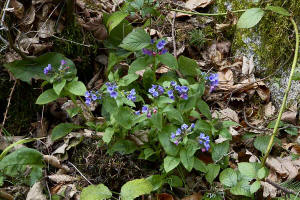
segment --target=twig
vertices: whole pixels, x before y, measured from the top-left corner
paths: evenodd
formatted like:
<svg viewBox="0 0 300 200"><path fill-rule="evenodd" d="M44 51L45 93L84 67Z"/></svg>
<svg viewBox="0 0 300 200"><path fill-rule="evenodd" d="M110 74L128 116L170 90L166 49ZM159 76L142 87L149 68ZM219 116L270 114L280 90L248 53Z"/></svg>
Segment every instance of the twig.
<svg viewBox="0 0 300 200"><path fill-rule="evenodd" d="M250 124L247 119L246 113L246 109L244 106L243 113L245 123L250 127L250 128L261 131L270 131L270 129L265 129L256 127Z"/></svg>
<svg viewBox="0 0 300 200"><path fill-rule="evenodd" d="M0 189L0 196L1 200L2 198L6 200L14 200L14 197L2 189Z"/></svg>
<svg viewBox="0 0 300 200"><path fill-rule="evenodd" d="M1 17L0 26L1 28L6 29L6 27L4 27L4 23L6 12L10 3L10 0L6 0L6 2L4 3L6 3L1 13Z"/></svg>
<svg viewBox="0 0 300 200"><path fill-rule="evenodd" d="M11 92L10 92L7 105L6 110L4 114L4 118L1 126L0 132L0 136L2 136L2 130L4 127L6 120L8 112L10 105L11 100L13 93L14 92L17 81L16 79L12 88L11 87Z"/></svg>
<svg viewBox="0 0 300 200"><path fill-rule="evenodd" d="M266 179L265 181L270 184L276 188L281 190L288 194L292 194L297 195L297 193L295 191L291 190L288 189L283 187L280 185L276 183L271 181L272 180Z"/></svg>
<svg viewBox="0 0 300 200"><path fill-rule="evenodd" d="M77 169L75 165L68 161L68 165L69 164L82 176L89 184L93 185L81 172Z"/></svg>
<svg viewBox="0 0 300 200"><path fill-rule="evenodd" d="M271 151L275 136L277 135L278 130L282 115L285 109L286 105L286 103L289 91L290 90L293 77L297 63L299 46L299 34L297 25L293 18L291 16L290 20L293 25L295 33L296 40L295 49L294 58L290 75L287 88L286 88L281 107L275 124L271 138L268 145L266 153L263 158L262 163L263 167L265 164L266 160L269 155Z"/></svg>
<svg viewBox="0 0 300 200"><path fill-rule="evenodd" d="M227 15L229 13L235 13L242 12L246 11L244 9L242 10L230 11L223 13L202 13L189 11L174 9L170 9L173 11L182 13L195 15L206 16L216 16Z"/></svg>

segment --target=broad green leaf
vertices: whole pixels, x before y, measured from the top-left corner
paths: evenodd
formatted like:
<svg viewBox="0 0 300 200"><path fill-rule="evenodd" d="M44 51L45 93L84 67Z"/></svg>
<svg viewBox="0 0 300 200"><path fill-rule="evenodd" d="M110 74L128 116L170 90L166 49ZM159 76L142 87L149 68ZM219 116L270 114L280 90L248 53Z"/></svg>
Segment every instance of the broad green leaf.
<svg viewBox="0 0 300 200"><path fill-rule="evenodd" d="M269 135L263 135L261 136L257 136L254 142L254 146L255 148L263 153L266 153L267 147L269 143L271 136ZM275 137L274 141L272 145L274 145L275 142L278 143L282 142L277 138Z"/></svg>
<svg viewBox="0 0 300 200"><path fill-rule="evenodd" d="M178 166L180 162L180 158L175 157L171 156L167 156L164 160L164 168L167 174L169 172Z"/></svg>
<svg viewBox="0 0 300 200"><path fill-rule="evenodd" d="M24 138L26 139L22 139L17 141L12 144L11 144L5 148L2 152L0 156L0 161L4 158L11 149L17 145L19 145L31 142L37 140L36 138Z"/></svg>
<svg viewBox="0 0 300 200"><path fill-rule="evenodd" d="M208 171L205 176L206 179L211 185L213 181L218 175L220 170L220 166L216 164L208 164L207 167Z"/></svg>
<svg viewBox="0 0 300 200"><path fill-rule="evenodd" d="M292 79L296 81L299 81L300 79L300 71L296 71L298 72L295 72Z"/></svg>
<svg viewBox="0 0 300 200"><path fill-rule="evenodd" d="M116 103L115 99L108 96L103 98L103 102L102 109L111 114L116 111L117 104Z"/></svg>
<svg viewBox="0 0 300 200"><path fill-rule="evenodd" d="M220 161L223 157L224 156L228 153L229 147L229 142L227 141L220 143L214 145L213 147L212 154L212 158L214 162Z"/></svg>
<svg viewBox="0 0 300 200"><path fill-rule="evenodd" d="M104 40L105 47L110 48L117 49L118 47L126 36L133 30L133 26L125 19L111 31L107 40L105 42Z"/></svg>
<svg viewBox="0 0 300 200"><path fill-rule="evenodd" d="M40 104L40 105L49 103L55 100L59 97L54 90L55 89L49 89L45 91L38 97L37 101L36 99L36 104Z"/></svg>
<svg viewBox="0 0 300 200"><path fill-rule="evenodd" d="M158 138L160 143L162 146L164 150L167 154L172 156L176 156L179 150L178 146L177 146L173 143L170 140L170 136L172 131L173 132L177 130L174 128L172 129L171 127L167 126L165 127L164 127L162 131L158 134Z"/></svg>
<svg viewBox="0 0 300 200"><path fill-rule="evenodd" d="M139 78L140 77L136 74L129 74L121 78L118 84L120 86L127 86Z"/></svg>
<svg viewBox="0 0 300 200"><path fill-rule="evenodd" d="M232 140L232 136L228 128L222 128L220 131L220 135L224 138L230 140Z"/></svg>
<svg viewBox="0 0 300 200"><path fill-rule="evenodd" d="M42 174L43 170L42 167L38 166L32 166L31 168L31 172L29 176L29 185L32 186L37 182L43 177L43 172Z"/></svg>
<svg viewBox="0 0 300 200"><path fill-rule="evenodd" d="M151 84L154 84L156 80L156 75L154 71L152 69L148 68L148 70L147 68L143 75L143 84L144 88L149 88L153 85Z"/></svg>
<svg viewBox="0 0 300 200"><path fill-rule="evenodd" d="M118 124L119 124L123 127L127 129L130 129L133 124L133 120L134 118L130 108L126 107L120 107L116 113L115 116L114 116Z"/></svg>
<svg viewBox="0 0 300 200"><path fill-rule="evenodd" d="M119 140L109 149L108 153L111 155L115 152L119 152L119 153L124 155L126 154L130 154L137 150L137 147L134 142L130 141L131 140L127 140L121 139L123 140Z"/></svg>
<svg viewBox="0 0 300 200"><path fill-rule="evenodd" d="M66 83L66 79L63 79L59 82L54 82L53 84L53 88L56 94L59 95L60 95L60 94Z"/></svg>
<svg viewBox="0 0 300 200"><path fill-rule="evenodd" d="M291 135L297 136L298 134L298 128L294 127L287 127L289 128L285 128L284 131Z"/></svg>
<svg viewBox="0 0 300 200"><path fill-rule="evenodd" d="M285 8L277 6L266 6L266 8L264 9L269 10L271 11L279 14L285 16L291 16L291 15Z"/></svg>
<svg viewBox="0 0 300 200"><path fill-rule="evenodd" d="M169 107L168 111L166 113L167 117L170 122L175 122L176 124L176 122L181 124L184 123L181 113L176 109L172 107Z"/></svg>
<svg viewBox="0 0 300 200"><path fill-rule="evenodd" d="M219 178L221 183L226 186L229 187L234 187L232 186L236 185L237 181L237 174L233 169L229 168L228 168L224 170L220 173L220 177Z"/></svg>
<svg viewBox="0 0 300 200"><path fill-rule="evenodd" d="M235 126L233 127L237 126L241 126L239 124L233 121L224 121L222 122L223 126L223 127L228 128L232 126Z"/></svg>
<svg viewBox="0 0 300 200"><path fill-rule="evenodd" d="M184 56L180 56L178 60L178 64L180 72L184 75L196 76L198 71L197 70L199 67L195 60L189 58Z"/></svg>
<svg viewBox="0 0 300 200"><path fill-rule="evenodd" d="M62 138L68 134L74 129L77 129L82 127L74 124L68 123L61 123L54 128L53 129L51 135L51 140L54 141L58 140L58 139Z"/></svg>
<svg viewBox="0 0 300 200"><path fill-rule="evenodd" d="M169 53L164 53L166 54L158 55L158 57L159 61L163 64L173 69L178 69L178 64L176 59L173 55Z"/></svg>
<svg viewBox="0 0 300 200"><path fill-rule="evenodd" d="M108 61L108 65L107 68L106 73L109 74L115 65L119 63L121 61L125 59L130 55L132 54L132 52L128 52L122 49L118 50L120 51L117 50L109 53Z"/></svg>
<svg viewBox="0 0 300 200"><path fill-rule="evenodd" d="M252 193L252 194L258 191L261 186L260 181L255 181L250 187L250 193Z"/></svg>
<svg viewBox="0 0 300 200"><path fill-rule="evenodd" d="M110 190L103 184L98 184L100 185L91 185L87 187L85 187L82 191L80 195L80 199L83 200L97 200L110 199L112 196L112 194Z"/></svg>
<svg viewBox="0 0 300 200"><path fill-rule="evenodd" d="M180 111L185 113L192 110L194 107L195 109L196 103L198 100L198 96L196 93L195 95L189 96L190 97L186 100L182 100L180 104L179 105L179 109Z"/></svg>
<svg viewBox="0 0 300 200"><path fill-rule="evenodd" d="M74 107L66 110L68 114L69 117L72 118L78 114L81 108L79 107Z"/></svg>
<svg viewBox="0 0 300 200"><path fill-rule="evenodd" d="M66 83L65 89L71 93L78 96L84 96L85 93L87 89L86 88L84 84L80 81L73 81L71 82L67 84Z"/></svg>
<svg viewBox="0 0 300 200"><path fill-rule="evenodd" d="M180 177L173 175L170 176L166 178L166 182L172 187L182 187L183 185L183 183Z"/></svg>
<svg viewBox="0 0 300 200"><path fill-rule="evenodd" d="M188 171L190 172L192 169L194 165L194 157L193 155L189 155L185 149L181 149L180 154L180 158L181 162L183 165L187 170Z"/></svg>
<svg viewBox="0 0 300 200"><path fill-rule="evenodd" d="M204 120L199 119L196 123L195 125L195 129L200 131L205 132L207 133L211 131L211 125L207 122Z"/></svg>
<svg viewBox="0 0 300 200"><path fill-rule="evenodd" d="M158 99L157 103L159 108L163 108L168 104L170 104L174 102L174 100L173 100L168 97L164 96L160 96Z"/></svg>
<svg viewBox="0 0 300 200"><path fill-rule="evenodd" d="M153 187L153 191L157 190L158 189L164 184L164 180L163 176L159 175L153 175L151 176L146 178L146 180L148 180L151 184Z"/></svg>
<svg viewBox="0 0 300 200"><path fill-rule="evenodd" d="M145 149L144 150L145 159L147 159L154 154L156 153L152 150L154 149L148 148L147 148Z"/></svg>
<svg viewBox="0 0 300 200"><path fill-rule="evenodd" d="M263 179L267 177L268 175L268 169L265 167L263 167L259 169L257 173L257 177L260 179Z"/></svg>
<svg viewBox="0 0 300 200"><path fill-rule="evenodd" d="M249 181L248 181L244 179L242 179L242 180L238 182L235 186L231 188L230 192L235 195L240 195L244 196L251 197L250 189L250 185Z"/></svg>
<svg viewBox="0 0 300 200"><path fill-rule="evenodd" d="M49 80L50 75L46 76L43 72L43 69L48 66L48 63L52 65L53 70L57 70L60 66L61 62L61 60L65 60L67 64L65 65L71 68L68 69L69 74L68 77L75 77L77 72L76 68L73 62L60 53L51 52L42 55L36 58L31 59L17 60L13 62L6 64L4 64L4 68L5 67L14 74L14 77L23 81L30 83L30 82L32 78L37 79Z"/></svg>
<svg viewBox="0 0 300 200"><path fill-rule="evenodd" d="M237 23L237 28L250 28L255 26L262 18L264 14L264 11L260 8L251 8L249 9L248 9L242 14Z"/></svg>
<svg viewBox="0 0 300 200"><path fill-rule="evenodd" d="M259 168L259 164L257 163L241 162L239 163L238 164L238 168L240 173L245 176L251 179L252 179L256 178L256 174Z"/></svg>
<svg viewBox="0 0 300 200"><path fill-rule="evenodd" d="M104 142L108 144L108 142L109 144L112 138L114 133L114 129L109 127L110 128L106 128L102 139L103 139Z"/></svg>
<svg viewBox="0 0 300 200"><path fill-rule="evenodd" d="M194 160L194 167L195 169L204 173L207 173L208 171L207 167L205 163L199 159L195 157Z"/></svg>
<svg viewBox="0 0 300 200"><path fill-rule="evenodd" d="M121 191L121 198L124 200L132 200L142 195L146 194L150 194L153 188L152 184L147 180L145 179L134 179L136 180L129 181L122 186Z"/></svg>
<svg viewBox="0 0 300 200"><path fill-rule="evenodd" d="M123 21L128 14L126 12L118 11L113 13L112 13L107 20L106 25L108 27L109 33L117 26Z"/></svg>
<svg viewBox="0 0 300 200"><path fill-rule="evenodd" d="M120 47L132 52L141 50L149 45L150 43L151 38L150 38L149 34L146 33L144 29L140 28L136 28L124 38L120 46Z"/></svg>
<svg viewBox="0 0 300 200"><path fill-rule="evenodd" d="M192 156L193 156L198 149L200 149L200 148L197 142L194 140L189 139L187 142L186 147L186 149L187 155Z"/></svg>
<svg viewBox="0 0 300 200"><path fill-rule="evenodd" d="M208 119L212 119L212 118L211 114L210 109L206 102L202 100L199 100L197 103L197 105L199 109L200 112Z"/></svg>
<svg viewBox="0 0 300 200"><path fill-rule="evenodd" d="M150 119L153 125L153 127L157 128L159 131L162 129L163 125L163 120L162 113L160 112L158 112L154 114L150 117L152 118Z"/></svg>
<svg viewBox="0 0 300 200"><path fill-rule="evenodd" d="M128 74L132 74L138 71L146 69L148 66L154 62L154 57L152 56L143 56L145 57L140 57L133 61L130 66L128 72Z"/></svg>

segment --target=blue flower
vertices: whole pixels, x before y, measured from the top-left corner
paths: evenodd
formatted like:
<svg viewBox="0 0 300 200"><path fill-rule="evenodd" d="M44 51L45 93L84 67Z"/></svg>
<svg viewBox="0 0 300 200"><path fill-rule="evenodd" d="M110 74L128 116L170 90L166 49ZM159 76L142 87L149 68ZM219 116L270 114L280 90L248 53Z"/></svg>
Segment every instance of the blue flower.
<svg viewBox="0 0 300 200"><path fill-rule="evenodd" d="M142 113L144 113L148 112L148 107L147 106L143 106L142 109Z"/></svg>
<svg viewBox="0 0 300 200"><path fill-rule="evenodd" d="M204 146L205 147L201 150L204 152L204 151L208 151L210 147L210 143L209 145L210 140L209 136L205 136L205 135L204 133L200 133L200 136L199 134L198 140L199 144Z"/></svg>
<svg viewBox="0 0 300 200"><path fill-rule="evenodd" d="M166 93L170 96L174 95L173 94L173 90L170 90Z"/></svg>
<svg viewBox="0 0 300 200"><path fill-rule="evenodd" d="M152 44L154 44L155 41L153 40L155 39L151 39L150 42Z"/></svg>
<svg viewBox="0 0 300 200"><path fill-rule="evenodd" d="M177 85L175 87L175 91L176 89L179 93L183 92L181 90L181 86Z"/></svg>
<svg viewBox="0 0 300 200"><path fill-rule="evenodd" d="M152 56L153 54L153 52L151 50L143 48L142 51L144 55L147 55Z"/></svg>
<svg viewBox="0 0 300 200"><path fill-rule="evenodd" d="M94 94L92 94L91 97L93 101L97 100L97 96Z"/></svg>
<svg viewBox="0 0 300 200"><path fill-rule="evenodd" d="M127 97L127 99L132 101L135 102L136 100L136 96L129 94Z"/></svg>
<svg viewBox="0 0 300 200"><path fill-rule="evenodd" d="M172 131L171 136L171 137L173 140L176 136Z"/></svg>
<svg viewBox="0 0 300 200"><path fill-rule="evenodd" d="M51 64L47 64L49 65L43 69L45 70L43 71L46 76L52 69L52 68Z"/></svg>
<svg viewBox="0 0 300 200"><path fill-rule="evenodd" d="M182 133L180 128L179 127L176 131L176 136L182 135L180 134Z"/></svg>
<svg viewBox="0 0 300 200"><path fill-rule="evenodd" d="M195 124L193 122L190 127L192 129L196 128L195 127Z"/></svg>
<svg viewBox="0 0 300 200"><path fill-rule="evenodd" d="M184 99L185 100L189 99L188 98L188 95L186 93L182 93L180 96L180 98Z"/></svg>
<svg viewBox="0 0 300 200"><path fill-rule="evenodd" d="M174 87L175 86L178 84L174 81L171 81L170 85Z"/></svg>
<svg viewBox="0 0 300 200"><path fill-rule="evenodd" d="M110 95L112 98L116 98L118 95L118 93L116 91L112 91L111 93L110 91Z"/></svg>
<svg viewBox="0 0 300 200"><path fill-rule="evenodd" d="M185 92L184 93L188 92L189 88L186 86L181 86L181 92Z"/></svg>
<svg viewBox="0 0 300 200"><path fill-rule="evenodd" d="M156 91L155 90L153 94L152 92L153 97L158 97L159 95L160 94Z"/></svg>
<svg viewBox="0 0 300 200"><path fill-rule="evenodd" d="M132 89L130 92L131 95L136 95L136 93L135 89Z"/></svg>
<svg viewBox="0 0 300 200"><path fill-rule="evenodd" d="M163 49L166 44L166 41L164 40L160 40L157 44L156 46L158 50L159 50Z"/></svg>
<svg viewBox="0 0 300 200"><path fill-rule="evenodd" d="M135 113L136 115L140 115L140 111L136 111Z"/></svg>
<svg viewBox="0 0 300 200"><path fill-rule="evenodd" d="M89 107L91 103L91 99L90 98L86 98L85 102Z"/></svg>
<svg viewBox="0 0 300 200"><path fill-rule="evenodd" d="M85 92L85 96L87 99L90 95L90 92L88 91Z"/></svg>
<svg viewBox="0 0 300 200"><path fill-rule="evenodd" d="M164 92L164 88L163 87L159 85L157 89L160 94L163 94Z"/></svg>
<svg viewBox="0 0 300 200"><path fill-rule="evenodd" d="M182 124L181 129L184 130L188 129L188 125L186 124Z"/></svg>
<svg viewBox="0 0 300 200"><path fill-rule="evenodd" d="M158 53L161 55L162 55L168 52L168 50L164 48Z"/></svg>

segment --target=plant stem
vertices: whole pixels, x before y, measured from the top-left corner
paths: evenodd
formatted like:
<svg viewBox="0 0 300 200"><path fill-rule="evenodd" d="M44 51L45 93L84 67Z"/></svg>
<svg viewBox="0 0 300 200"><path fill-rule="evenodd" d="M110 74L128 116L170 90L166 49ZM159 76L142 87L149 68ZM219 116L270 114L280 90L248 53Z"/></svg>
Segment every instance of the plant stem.
<svg viewBox="0 0 300 200"><path fill-rule="evenodd" d="M219 13L202 13L190 11L187 11L175 9L171 9L172 11L179 12L187 14L197 15L204 16L216 16L227 15L229 13L237 13L246 11L243 8L243 10L227 11L229 12Z"/></svg>
<svg viewBox="0 0 300 200"><path fill-rule="evenodd" d="M281 107L279 112L278 117L275 124L271 138L268 145L266 153L263 158L262 163L263 167L265 164L266 160L269 155L272 148L272 145L274 141L275 136L276 136L278 131L279 125L283 112L285 108L288 95L291 86L292 80L292 79L297 63L299 47L299 37L298 28L296 23L292 17L290 19L293 25L295 33L296 41L294 57L291 70L287 88L286 88Z"/></svg>

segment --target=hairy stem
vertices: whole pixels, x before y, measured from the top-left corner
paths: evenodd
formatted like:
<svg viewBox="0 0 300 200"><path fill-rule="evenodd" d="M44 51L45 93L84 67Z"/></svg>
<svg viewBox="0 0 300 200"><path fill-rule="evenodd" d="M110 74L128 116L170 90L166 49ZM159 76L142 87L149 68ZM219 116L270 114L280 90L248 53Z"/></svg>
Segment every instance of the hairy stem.
<svg viewBox="0 0 300 200"><path fill-rule="evenodd" d="M283 100L278 116L275 124L271 138L268 145L266 153L263 158L262 163L263 167L265 164L266 160L269 155L272 148L272 145L274 141L274 139L277 134L279 126L280 121L285 108L288 95L291 86L292 80L292 79L297 63L299 47L299 34L297 25L293 18L291 17L290 19L293 25L295 33L296 41L294 57L291 70L287 88L286 89L283 99Z"/></svg>
<svg viewBox="0 0 300 200"><path fill-rule="evenodd" d="M190 11L181 10L175 9L170 9L173 11L182 13L195 15L206 16L216 16L227 15L229 13L236 13L243 12L246 10L240 10L230 11L222 13L202 13Z"/></svg>

